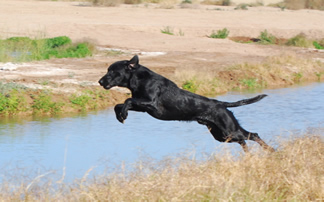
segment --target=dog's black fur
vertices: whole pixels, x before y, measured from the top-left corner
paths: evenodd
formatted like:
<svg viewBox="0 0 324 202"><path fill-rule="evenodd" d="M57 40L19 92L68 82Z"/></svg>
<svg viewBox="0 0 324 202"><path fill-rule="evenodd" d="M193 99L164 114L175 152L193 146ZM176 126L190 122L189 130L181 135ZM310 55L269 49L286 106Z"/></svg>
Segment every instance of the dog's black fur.
<svg viewBox="0 0 324 202"><path fill-rule="evenodd" d="M194 121L207 126L215 139L221 142L236 142L240 144L247 153L248 150L245 140L253 140L259 143L264 148L274 152L274 149L269 146L259 137L257 133L252 133L245 130L241 127L231 111L226 108L231 107L236 107L253 103L259 101L267 95L259 95L253 98L241 100L236 102L224 102L204 97L179 88L175 83L139 64L139 60L137 54L130 60L118 61L109 66L107 74L99 80L99 84L107 90L115 86L124 87L128 88L132 92L132 97L127 99L124 103L116 105L114 109L118 120L123 123L128 115L128 110L146 112L157 119L164 120Z"/></svg>

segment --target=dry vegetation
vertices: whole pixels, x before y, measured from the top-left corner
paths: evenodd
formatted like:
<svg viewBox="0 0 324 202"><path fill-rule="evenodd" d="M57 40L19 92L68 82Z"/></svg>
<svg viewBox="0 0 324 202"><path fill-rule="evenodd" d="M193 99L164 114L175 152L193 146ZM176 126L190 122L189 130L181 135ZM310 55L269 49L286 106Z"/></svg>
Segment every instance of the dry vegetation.
<svg viewBox="0 0 324 202"><path fill-rule="evenodd" d="M302 9L311 9L324 10L324 0L285 0L284 2L287 8L290 9L295 9L293 10Z"/></svg>
<svg viewBox="0 0 324 202"><path fill-rule="evenodd" d="M174 81L179 81L179 86L196 93L206 95L214 95L218 93L223 93L235 89L243 89L248 88L252 89L259 88L286 86L305 81L320 81L322 76L324 73L324 64L317 60L299 58L293 55L282 55L284 56L269 57L265 62L259 63L246 63L229 66L220 70L216 70L211 68L205 67L205 69L176 69Z"/></svg>
<svg viewBox="0 0 324 202"><path fill-rule="evenodd" d="M160 4L162 8L173 8L177 4L205 4L223 6L228 6L237 5L230 0L205 0L201 1L193 0L182 0L184 1L178 0L85 0L85 1L97 6L117 6L121 4L132 4L151 3L155 3ZM285 9L285 8L294 10L303 9L309 9L324 10L324 0L283 0L282 2L274 4L268 5L264 5L261 0L254 3L246 4L248 3L239 4L237 8L241 8L243 5L246 10L248 6L249 7L262 6L276 6Z"/></svg>
<svg viewBox="0 0 324 202"><path fill-rule="evenodd" d="M7 201L134 201L322 201L324 197L324 142L322 137L314 135L306 135L306 136L287 141L279 145L277 152L269 154L258 151L249 155L233 156L225 152L221 155L212 155L204 160L197 160L192 156L181 155L176 158L168 158L160 162L152 163L151 159L138 162L134 171L128 173L121 167L117 173L100 176L96 176L92 179L87 179L88 172L84 178L76 181L71 185L64 184L48 180L42 180L48 173L41 175L30 181L12 182L8 181L1 184L0 191L0 201Z"/></svg>

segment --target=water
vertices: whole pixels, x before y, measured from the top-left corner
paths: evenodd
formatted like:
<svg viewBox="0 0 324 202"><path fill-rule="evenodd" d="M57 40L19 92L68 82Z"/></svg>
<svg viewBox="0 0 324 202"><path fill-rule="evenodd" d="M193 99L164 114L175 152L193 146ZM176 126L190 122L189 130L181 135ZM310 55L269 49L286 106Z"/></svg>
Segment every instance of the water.
<svg viewBox="0 0 324 202"><path fill-rule="evenodd" d="M65 175L64 180L71 181L76 178L82 178L90 168L92 173L102 173L108 168L114 168L121 164L131 165L139 159L148 157L159 160L166 156L173 156L181 152L194 152L198 156L204 154L217 153L221 147L230 148L232 152L241 152L241 147L236 143L228 144L220 143L214 140L206 127L193 122L159 121L144 113L130 112L127 120L122 124L117 121L112 109L66 118L50 118L0 119L0 180L21 171L28 173L31 169L38 175L48 171L55 171L58 177ZM307 86L286 88L253 93L232 92L222 96L218 96L217 99L227 101L235 101L251 97L261 93L270 95L258 103L231 109L243 127L249 131L258 133L266 142L275 147L282 138L303 134L310 131L324 136L324 83L315 83ZM249 140L249 145L256 144Z"/></svg>

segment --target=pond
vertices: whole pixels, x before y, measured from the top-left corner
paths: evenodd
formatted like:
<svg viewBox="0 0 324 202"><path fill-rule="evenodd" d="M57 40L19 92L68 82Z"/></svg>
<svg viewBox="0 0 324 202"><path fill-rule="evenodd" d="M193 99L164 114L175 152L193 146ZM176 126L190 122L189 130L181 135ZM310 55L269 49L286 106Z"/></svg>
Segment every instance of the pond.
<svg viewBox="0 0 324 202"><path fill-rule="evenodd" d="M215 141L205 126L192 122L163 121L157 120L145 113L131 112L124 124L118 122L112 109L62 118L53 118L35 117L27 119L4 118L0 119L0 181L11 175L16 175L17 172L27 174L32 171L36 172L35 176L53 170L57 176L64 176L65 181L69 182L76 178L82 178L90 168L91 173L101 173L122 164L131 165L141 158L160 160L167 156L174 156L182 152L191 152L199 156L218 152L225 147L236 153L242 152L241 148L237 143L226 144ZM260 92L231 92L225 95L219 96L215 99L226 101L235 101L251 97L261 93L270 95L259 102L253 104L235 108L231 108L243 127L249 131L258 133L266 142L275 147L280 139L303 134L310 131L324 136L324 83L314 83L310 85L270 90L264 90ZM250 146L256 144L248 141Z"/></svg>

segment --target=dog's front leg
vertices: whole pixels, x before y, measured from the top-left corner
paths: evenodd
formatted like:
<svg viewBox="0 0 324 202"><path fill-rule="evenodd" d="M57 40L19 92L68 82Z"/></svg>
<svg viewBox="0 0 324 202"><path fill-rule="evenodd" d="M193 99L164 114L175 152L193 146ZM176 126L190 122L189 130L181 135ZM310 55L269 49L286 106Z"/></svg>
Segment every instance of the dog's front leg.
<svg viewBox="0 0 324 202"><path fill-rule="evenodd" d="M115 113L117 120L121 122L122 123L123 123L125 119L122 118L121 113L121 112L123 108L124 104L117 104L114 108Z"/></svg>
<svg viewBox="0 0 324 202"><path fill-rule="evenodd" d="M153 106L151 101L149 101L142 99L129 98L123 103L125 104L119 104L115 106L115 111L117 119L122 123L125 121L128 115L128 110L136 111L141 112L145 112L148 110L146 109L151 109Z"/></svg>

